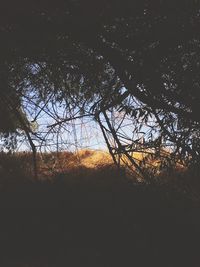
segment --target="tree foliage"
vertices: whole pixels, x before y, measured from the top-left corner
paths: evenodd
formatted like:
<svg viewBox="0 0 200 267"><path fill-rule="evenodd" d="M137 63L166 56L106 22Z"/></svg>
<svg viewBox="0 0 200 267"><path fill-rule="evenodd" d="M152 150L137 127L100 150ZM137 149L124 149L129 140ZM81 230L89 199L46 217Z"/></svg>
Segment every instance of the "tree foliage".
<svg viewBox="0 0 200 267"><path fill-rule="evenodd" d="M50 112L55 120L54 125L48 125L50 130L59 130L57 126L70 121L72 109L75 117L91 116L99 125L109 149L116 163L122 159L121 155L125 155L129 163L140 169L141 162L135 160L132 153L136 151L145 151L166 159L162 151L169 146L170 159L188 164L198 164L200 152L199 131L200 77L199 73L200 63L200 36L199 32L200 20L200 7L198 1L164 1L160 0L116 1L109 0L105 1L78 0L39 2L21 0L9 7L9 1L4 3L1 11L0 30L1 42L0 46L1 66L0 80L1 90L0 100L2 104L0 109L1 131L5 131L3 115L5 113L9 131L19 127L12 121L18 121L28 138L39 137L39 133L31 130L30 126L21 115L27 111L23 103L25 98L35 111L32 121L37 121L40 112ZM64 117L52 112L58 103L63 106L66 112ZM127 123L127 119L132 132L123 131L123 125ZM12 107L11 112L7 110L8 106L5 102L5 94Z"/></svg>

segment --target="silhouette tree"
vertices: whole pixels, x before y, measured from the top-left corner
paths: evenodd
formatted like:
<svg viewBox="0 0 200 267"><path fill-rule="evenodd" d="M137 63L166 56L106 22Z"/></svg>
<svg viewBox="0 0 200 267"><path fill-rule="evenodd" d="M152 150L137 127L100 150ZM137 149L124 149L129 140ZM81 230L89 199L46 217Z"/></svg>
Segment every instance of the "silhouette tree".
<svg viewBox="0 0 200 267"><path fill-rule="evenodd" d="M129 161L140 170L140 165L132 156L132 151L151 150L155 155L162 156L160 152L165 147L170 146L171 159L189 164L198 163L200 154L199 131L199 75L199 23L199 4L196 0L188 1L132 1L128 0L108 1L75 0L61 1L42 1L37 4L33 1L26 1L22 0L12 4L12 10L9 5L9 1L4 3L1 10L0 31L1 40L0 49L2 68L0 80L3 86L3 74L5 66L9 71L9 79L8 83L17 99L25 97L31 102L34 94L35 98L34 106L43 110L47 103L65 102L65 110L73 109L77 111L75 116L91 116L99 123L112 155L121 158L121 154L125 154ZM119 119L116 127L111 126L108 114L115 112L123 114L132 120L135 138L126 138L128 143L124 144L121 137ZM149 129L143 136L144 143L138 143L138 135L146 124ZM70 118L59 118L55 116L55 124L50 129L62 123L69 122ZM115 141L114 146L109 141L109 135ZM23 120L17 118L23 125ZM27 136L29 131L26 129Z"/></svg>

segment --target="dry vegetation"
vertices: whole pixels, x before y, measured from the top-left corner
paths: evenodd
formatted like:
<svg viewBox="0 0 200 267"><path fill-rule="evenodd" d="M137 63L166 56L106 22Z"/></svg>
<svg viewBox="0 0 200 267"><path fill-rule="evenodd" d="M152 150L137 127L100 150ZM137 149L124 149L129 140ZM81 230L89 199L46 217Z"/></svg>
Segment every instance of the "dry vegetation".
<svg viewBox="0 0 200 267"><path fill-rule="evenodd" d="M66 183L67 185L80 183L82 185L90 183L94 184L95 181L98 184L103 182L99 177L116 177L116 169L108 153L101 151L83 150L77 153L67 152L51 153L46 153L38 154L37 158L38 178L39 182L44 182L55 183L59 182ZM1 187L13 187L32 182L35 182L34 179L32 161L32 153L16 153L12 154L0 153L0 175Z"/></svg>
<svg viewBox="0 0 200 267"><path fill-rule="evenodd" d="M47 153L38 154L37 158L38 172L38 180L42 182L56 183L60 183L64 184L68 187L74 186L77 187L88 187L92 186L96 188L109 188L115 186L119 187L130 181L136 183L140 182L153 184L153 186L160 186L169 188L188 195L188 196L196 201L200 201L200 188L199 175L185 169L179 166L176 168L169 171L163 170L149 180L147 181L142 180L138 181L134 175L124 166L120 171L114 164L110 155L106 151L86 150L81 150L76 153L69 152ZM0 153L0 184L1 188L12 188L19 187L23 184L27 184L34 181L32 163L32 153L16 153L12 154ZM140 160L142 159L143 155L137 152L134 157ZM158 161L152 161L151 164L157 164Z"/></svg>

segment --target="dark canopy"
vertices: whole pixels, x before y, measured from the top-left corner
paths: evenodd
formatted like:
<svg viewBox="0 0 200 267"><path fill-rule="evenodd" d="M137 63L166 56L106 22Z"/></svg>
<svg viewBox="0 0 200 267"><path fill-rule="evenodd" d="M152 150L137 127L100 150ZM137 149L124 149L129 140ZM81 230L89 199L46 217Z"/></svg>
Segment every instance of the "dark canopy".
<svg viewBox="0 0 200 267"><path fill-rule="evenodd" d="M26 57L36 61L43 59L55 54L60 50L65 54L69 41L74 45L74 51L69 52L72 58L80 43L84 48L88 48L103 56L104 60L111 64L129 91L143 102L154 108L162 108L193 120L199 121L198 108L199 100L199 30L200 18L198 1L126 1L92 1L88 0L48 1L22 1L1 1L0 18L0 50L1 64L18 60ZM79 60L82 60L79 53Z"/></svg>
<svg viewBox="0 0 200 267"><path fill-rule="evenodd" d="M192 142L193 138L199 139L200 69L200 6L199 1L193 0L184 1L144 0L88 0L42 1L21 0L17 1L1 1L0 16L0 83L2 108L6 103L5 98L12 98L12 105L15 113L19 107L21 90L28 75L38 89L44 80L44 75L35 82L34 77L34 64L45 64L45 69L48 65L48 73L60 89L63 81L63 73L69 73L75 79L79 81L84 78L85 88L82 94L87 98L91 98L99 84L105 85L105 80L112 82L112 89L116 83L112 80L120 79L121 84L126 90L111 89L110 93L103 90L101 96L106 98L101 107L104 111L116 105L126 112L136 116L123 102L128 96L133 96L144 104L146 112L154 114L163 134L179 146L183 146L181 139L186 137L188 143L187 152L195 147L195 155L199 155L200 147L198 141ZM172 117L178 123L176 129L167 127ZM31 74L27 72L27 64L32 65ZM108 75L108 68L112 69L113 73ZM180 133L179 128L184 129L184 133Z"/></svg>

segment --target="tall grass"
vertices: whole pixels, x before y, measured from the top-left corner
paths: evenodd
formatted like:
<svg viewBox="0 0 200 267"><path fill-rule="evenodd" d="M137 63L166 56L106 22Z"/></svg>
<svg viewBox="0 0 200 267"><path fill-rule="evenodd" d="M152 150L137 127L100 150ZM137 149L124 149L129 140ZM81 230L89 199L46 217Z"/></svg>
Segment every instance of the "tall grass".
<svg viewBox="0 0 200 267"><path fill-rule="evenodd" d="M69 152L49 153L37 154L38 178L38 182L61 183L69 187L91 187L100 188L123 187L127 183L138 182L136 178L128 170L125 166L120 170L114 165L111 156L105 151L83 150L76 153ZM1 152L0 155L0 188L10 188L34 182L34 178L32 162L32 154L27 152L25 153L14 153L9 154ZM148 182L149 183L155 186L165 186L187 194L200 202L200 183L198 174L194 175L191 171L178 167L168 171L164 170L153 176ZM148 181L143 180L139 182L145 183ZM141 154L136 156L141 158Z"/></svg>

